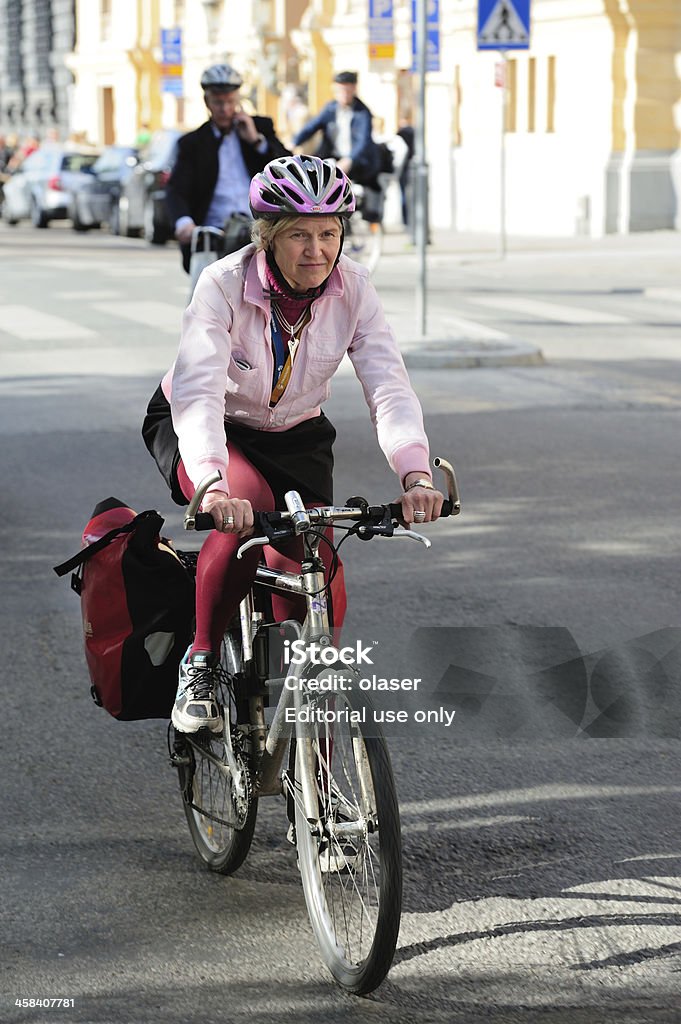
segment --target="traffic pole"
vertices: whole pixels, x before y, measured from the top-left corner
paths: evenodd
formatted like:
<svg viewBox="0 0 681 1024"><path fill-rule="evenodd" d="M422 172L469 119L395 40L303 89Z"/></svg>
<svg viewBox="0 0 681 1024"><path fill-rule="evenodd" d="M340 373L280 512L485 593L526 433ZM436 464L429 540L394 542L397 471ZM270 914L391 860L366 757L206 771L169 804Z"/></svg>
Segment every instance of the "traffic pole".
<svg viewBox="0 0 681 1024"><path fill-rule="evenodd" d="M416 0L417 16L416 21L418 101L417 106L418 114L415 137L414 213L415 217L415 240L418 254L417 327L422 338L426 338L427 330L427 252L428 218L428 165L426 159L425 128L426 112L427 24L427 0Z"/></svg>
<svg viewBox="0 0 681 1024"><path fill-rule="evenodd" d="M506 139L508 95L507 74L508 70L507 51L501 50L499 54L502 63L501 68L502 73L501 126L500 167L500 259L505 259L507 251L506 222Z"/></svg>

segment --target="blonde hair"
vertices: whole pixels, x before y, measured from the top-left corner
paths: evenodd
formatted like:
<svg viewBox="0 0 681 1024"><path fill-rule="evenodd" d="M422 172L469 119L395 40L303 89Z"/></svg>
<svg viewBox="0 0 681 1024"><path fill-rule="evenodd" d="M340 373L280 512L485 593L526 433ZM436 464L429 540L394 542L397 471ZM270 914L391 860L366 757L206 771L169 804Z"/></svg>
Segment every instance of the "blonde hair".
<svg viewBox="0 0 681 1024"><path fill-rule="evenodd" d="M251 240L255 243L257 251L271 249L273 241L279 233L287 229L295 222L300 219L300 215L296 214L281 217L276 219L262 218L256 218L253 223L251 230ZM342 227L341 218L332 214L338 221L339 227Z"/></svg>

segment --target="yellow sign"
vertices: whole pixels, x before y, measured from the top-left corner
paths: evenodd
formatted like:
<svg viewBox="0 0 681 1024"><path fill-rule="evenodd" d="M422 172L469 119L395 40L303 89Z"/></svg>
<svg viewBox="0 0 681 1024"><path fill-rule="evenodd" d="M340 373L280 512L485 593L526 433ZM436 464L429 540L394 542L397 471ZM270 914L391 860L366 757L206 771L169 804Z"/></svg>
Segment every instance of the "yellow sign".
<svg viewBox="0 0 681 1024"><path fill-rule="evenodd" d="M370 60L394 60L395 52L395 47L394 43L369 43L369 56Z"/></svg>
<svg viewBox="0 0 681 1024"><path fill-rule="evenodd" d="M162 64L162 72L164 76L169 77L182 77L183 71L182 65Z"/></svg>

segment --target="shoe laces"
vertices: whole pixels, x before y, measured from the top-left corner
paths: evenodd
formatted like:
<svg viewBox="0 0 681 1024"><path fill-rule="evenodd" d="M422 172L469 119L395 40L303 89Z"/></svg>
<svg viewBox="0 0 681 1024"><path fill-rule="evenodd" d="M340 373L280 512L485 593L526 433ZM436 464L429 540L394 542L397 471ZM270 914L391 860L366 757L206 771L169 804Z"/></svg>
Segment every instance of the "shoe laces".
<svg viewBox="0 0 681 1024"><path fill-rule="evenodd" d="M187 686L187 690L193 700L214 700L214 689L213 670L203 666L199 668L189 664L188 669L188 674L189 680Z"/></svg>

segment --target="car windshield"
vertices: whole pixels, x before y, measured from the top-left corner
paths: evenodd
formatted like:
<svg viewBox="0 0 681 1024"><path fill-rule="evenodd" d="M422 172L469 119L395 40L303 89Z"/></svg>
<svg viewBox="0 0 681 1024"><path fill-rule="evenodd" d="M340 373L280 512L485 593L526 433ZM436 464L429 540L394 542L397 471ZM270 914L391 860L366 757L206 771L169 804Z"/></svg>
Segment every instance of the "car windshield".
<svg viewBox="0 0 681 1024"><path fill-rule="evenodd" d="M177 141L179 137L180 133L175 131L167 131L163 130L155 133L145 152L145 162L157 166L168 165L171 161Z"/></svg>
<svg viewBox="0 0 681 1024"><path fill-rule="evenodd" d="M97 159L97 154L67 153L63 155L62 165L62 169L66 171L82 171L93 166Z"/></svg>
<svg viewBox="0 0 681 1024"><path fill-rule="evenodd" d="M112 148L104 152L96 161L93 166L93 172L96 174L112 171L119 169L133 153L133 151L125 148Z"/></svg>

